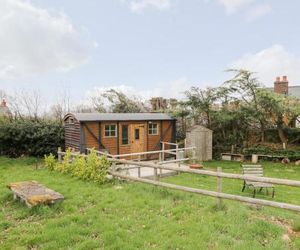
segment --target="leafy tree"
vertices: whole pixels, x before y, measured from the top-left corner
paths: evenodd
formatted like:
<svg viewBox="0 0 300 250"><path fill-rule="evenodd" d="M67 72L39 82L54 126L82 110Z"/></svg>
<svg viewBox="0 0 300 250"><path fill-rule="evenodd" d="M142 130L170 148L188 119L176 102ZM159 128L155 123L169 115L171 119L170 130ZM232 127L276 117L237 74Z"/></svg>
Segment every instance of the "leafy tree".
<svg viewBox="0 0 300 250"><path fill-rule="evenodd" d="M258 123L260 128L261 134L261 141L264 142L265 140L265 130L267 125L267 121L266 119L264 110L260 104L258 98L258 93L261 89L263 87L256 77L254 77L254 73L246 70L241 69L239 70L233 69L228 71L236 74L231 80L226 81L224 85L228 87L228 91L232 93L232 98L235 98L237 100L241 100L240 104L243 111L246 119L251 120L251 124Z"/></svg>
<svg viewBox="0 0 300 250"><path fill-rule="evenodd" d="M145 104L136 97L129 97L122 92L114 89L111 89L92 97L92 103L94 107L95 110L99 112L103 112L124 113L133 113L146 112L148 109ZM104 107L107 106L109 107Z"/></svg>
<svg viewBox="0 0 300 250"><path fill-rule="evenodd" d="M167 111L172 117L177 118L178 122L179 121L177 125L177 133L176 138L180 140L185 138L185 136L187 128L187 121L189 117L190 113L190 111L187 106L185 102L177 102L175 107L175 105L174 105L169 109Z"/></svg>
<svg viewBox="0 0 300 250"><path fill-rule="evenodd" d="M282 143L287 143L287 137L284 131L284 127L290 123L290 121L294 120L300 113L300 101L295 98L263 89L258 91L258 102L261 107L264 111L265 116L268 117L269 121L273 123L277 127L278 134Z"/></svg>
<svg viewBox="0 0 300 250"><path fill-rule="evenodd" d="M218 90L215 88L208 88L204 90L201 89L197 87L192 87L190 90L185 92L185 94L187 98L186 105L187 105L191 108L191 112L192 116L196 121L196 123L202 123L210 128L211 128L213 107L214 103L218 98ZM199 118L204 118L203 122L199 121Z"/></svg>

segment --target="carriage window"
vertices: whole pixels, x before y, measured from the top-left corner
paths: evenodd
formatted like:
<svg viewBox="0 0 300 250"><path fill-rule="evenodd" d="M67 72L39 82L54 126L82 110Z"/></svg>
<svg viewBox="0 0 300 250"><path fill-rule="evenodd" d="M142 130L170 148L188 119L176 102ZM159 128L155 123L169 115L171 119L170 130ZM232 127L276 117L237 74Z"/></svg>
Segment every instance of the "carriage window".
<svg viewBox="0 0 300 250"><path fill-rule="evenodd" d="M135 129L135 140L139 140L140 138L140 136L139 129Z"/></svg>
<svg viewBox="0 0 300 250"><path fill-rule="evenodd" d="M123 145L127 145L129 143L128 132L128 125L122 125L122 143Z"/></svg>
<svg viewBox="0 0 300 250"><path fill-rule="evenodd" d="M156 123L149 123L148 130L148 134L151 135L157 135L158 133L158 124Z"/></svg>
<svg viewBox="0 0 300 250"><path fill-rule="evenodd" d="M115 137L116 135L116 125L105 125L105 137Z"/></svg>

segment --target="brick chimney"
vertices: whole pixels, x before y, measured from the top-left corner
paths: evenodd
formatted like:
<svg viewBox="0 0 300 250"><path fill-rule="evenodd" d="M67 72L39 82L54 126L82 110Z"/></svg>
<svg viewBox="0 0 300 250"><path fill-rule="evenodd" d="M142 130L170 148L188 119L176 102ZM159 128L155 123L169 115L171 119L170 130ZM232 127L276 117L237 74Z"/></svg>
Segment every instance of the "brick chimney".
<svg viewBox="0 0 300 250"><path fill-rule="evenodd" d="M274 83L274 92L276 93L283 94L287 95L288 93L288 87L289 83L287 77L288 76L283 76L282 79L280 77L276 77L276 81Z"/></svg>
<svg viewBox="0 0 300 250"><path fill-rule="evenodd" d="M5 99L3 99L0 105L2 107L7 107Z"/></svg>

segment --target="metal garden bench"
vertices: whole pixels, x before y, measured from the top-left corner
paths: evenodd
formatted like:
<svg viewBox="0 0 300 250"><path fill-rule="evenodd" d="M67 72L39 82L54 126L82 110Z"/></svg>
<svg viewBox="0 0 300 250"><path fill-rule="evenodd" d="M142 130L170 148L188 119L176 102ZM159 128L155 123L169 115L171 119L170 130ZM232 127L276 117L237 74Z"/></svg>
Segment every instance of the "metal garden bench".
<svg viewBox="0 0 300 250"><path fill-rule="evenodd" d="M252 181L244 180L244 184L242 190L243 193L246 187L251 188L249 187L253 188L253 198L255 198L256 193L257 189L258 189L260 193L264 187L266 190L267 196L268 194L268 188L272 188L272 198L274 198L275 193L275 189L274 185L268 183ZM242 165L244 175L248 175L260 177L263 177L263 169L261 165Z"/></svg>

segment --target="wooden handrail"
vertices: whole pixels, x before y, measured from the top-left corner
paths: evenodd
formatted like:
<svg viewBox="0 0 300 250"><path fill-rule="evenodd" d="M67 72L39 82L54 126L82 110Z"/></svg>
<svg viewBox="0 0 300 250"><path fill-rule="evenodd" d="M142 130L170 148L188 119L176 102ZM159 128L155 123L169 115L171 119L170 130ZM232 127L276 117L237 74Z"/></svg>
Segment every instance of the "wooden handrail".
<svg viewBox="0 0 300 250"><path fill-rule="evenodd" d="M300 181L294 180L265 177L259 177L248 175L236 174L220 172L211 171L207 170L193 169L189 169L170 166L165 166L152 163L131 161L122 159L109 159L110 161L115 162L131 165L136 165L142 167L147 167L159 169L172 170L174 171L190 173L206 175L217 177L222 177L232 179L238 179L252 181L268 183L283 185L291 186L300 187Z"/></svg>
<svg viewBox="0 0 300 250"><path fill-rule="evenodd" d="M141 152L125 154L113 155L114 158L120 157L135 156L142 155L155 154L163 152L167 153L172 152L180 151L191 150L195 149L195 147L188 147L186 148L173 149L169 149L162 151L163 150L151 151Z"/></svg>
<svg viewBox="0 0 300 250"><path fill-rule="evenodd" d="M179 144L175 143L167 142L161 141L162 144L173 145L177 146Z"/></svg>

